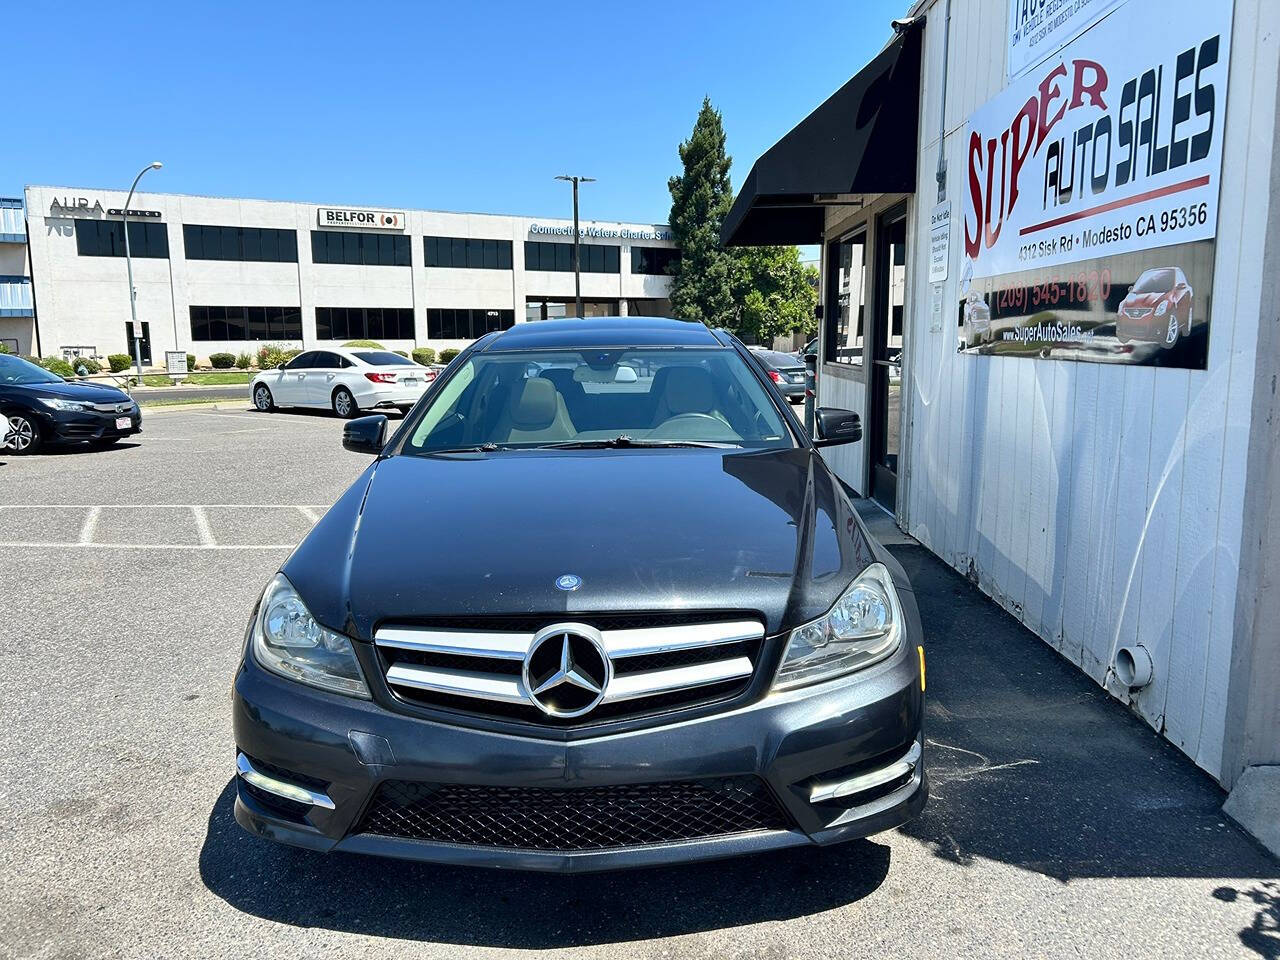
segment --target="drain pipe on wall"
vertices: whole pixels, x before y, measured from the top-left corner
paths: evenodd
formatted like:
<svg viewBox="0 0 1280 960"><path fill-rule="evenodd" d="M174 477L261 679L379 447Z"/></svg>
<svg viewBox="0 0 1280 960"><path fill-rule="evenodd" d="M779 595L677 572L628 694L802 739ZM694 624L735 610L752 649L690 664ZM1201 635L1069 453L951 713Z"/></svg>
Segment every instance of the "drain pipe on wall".
<svg viewBox="0 0 1280 960"><path fill-rule="evenodd" d="M951 18L951 0L946 0L943 31L943 49L941 79L941 95L938 142L939 153L936 174L936 179L938 187L937 202L942 204L946 199L946 184L947 168L945 156L945 115L947 94L950 26Z"/></svg>

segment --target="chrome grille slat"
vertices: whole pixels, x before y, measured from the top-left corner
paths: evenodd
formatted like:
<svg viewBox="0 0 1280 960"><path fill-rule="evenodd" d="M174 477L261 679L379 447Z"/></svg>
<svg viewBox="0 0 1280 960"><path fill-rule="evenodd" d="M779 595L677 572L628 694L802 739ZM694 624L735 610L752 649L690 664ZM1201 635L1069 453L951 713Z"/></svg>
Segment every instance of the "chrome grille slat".
<svg viewBox="0 0 1280 960"><path fill-rule="evenodd" d="M748 677L753 673L753 665L748 657L737 657L732 659L689 666L619 675L615 675L606 692L603 702L608 703L639 698Z"/></svg>
<svg viewBox="0 0 1280 960"><path fill-rule="evenodd" d="M388 683L428 691L458 696L466 696L510 703L522 703L526 701L518 679L503 675L473 672L448 668L432 668L403 664L394 664L388 670L386 676Z"/></svg>
<svg viewBox="0 0 1280 960"><path fill-rule="evenodd" d="M522 674L530 669L524 661L539 638L562 627L590 631L613 670L597 707L603 720L653 709L670 709L742 693L755 672L766 631L758 620L738 619L596 630L589 625L590 616L578 615L585 623L547 621L540 631L487 629L478 621L473 629L459 629L446 624L429 626L389 625L375 630L374 641L386 670L385 679L394 692L410 702L464 709L536 723L553 723L570 717L546 716L543 704L526 689ZM593 722L590 708L581 722ZM514 673L516 664L522 664L522 673Z"/></svg>

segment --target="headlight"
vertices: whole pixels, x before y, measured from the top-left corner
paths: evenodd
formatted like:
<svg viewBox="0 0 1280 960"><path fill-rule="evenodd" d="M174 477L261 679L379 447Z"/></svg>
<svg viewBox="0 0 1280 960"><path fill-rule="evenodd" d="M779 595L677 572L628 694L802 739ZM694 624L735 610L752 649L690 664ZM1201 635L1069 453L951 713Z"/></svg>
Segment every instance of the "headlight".
<svg viewBox="0 0 1280 960"><path fill-rule="evenodd" d="M882 563L873 563L864 570L824 616L792 631L773 686L776 691L828 680L858 670L881 660L897 650L902 643L903 621L900 604L888 570Z"/></svg>
<svg viewBox="0 0 1280 960"><path fill-rule="evenodd" d="M1157 316L1161 316L1167 313L1169 306L1168 301L1161 301L1156 308L1155 312Z"/></svg>
<svg viewBox="0 0 1280 960"><path fill-rule="evenodd" d="M80 402L67 400L59 398L52 398L38 397L37 399L43 404L55 410L72 412L77 411L82 411L89 408L86 404Z"/></svg>
<svg viewBox="0 0 1280 960"><path fill-rule="evenodd" d="M252 643L254 656L263 667L290 679L342 694L370 698L369 690L362 676L349 638L321 626L308 610L299 595L283 574L276 574L265 590L254 622Z"/></svg>

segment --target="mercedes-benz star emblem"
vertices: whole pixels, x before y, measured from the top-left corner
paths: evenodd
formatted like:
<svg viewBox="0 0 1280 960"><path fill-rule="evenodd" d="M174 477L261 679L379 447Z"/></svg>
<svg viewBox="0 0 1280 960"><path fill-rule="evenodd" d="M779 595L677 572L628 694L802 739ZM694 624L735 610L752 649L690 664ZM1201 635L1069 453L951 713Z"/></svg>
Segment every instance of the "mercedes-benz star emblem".
<svg viewBox="0 0 1280 960"><path fill-rule="evenodd" d="M582 578L574 574L564 574L557 578L555 584L558 589L571 592L577 590L582 584Z"/></svg>
<svg viewBox="0 0 1280 960"><path fill-rule="evenodd" d="M583 624L569 623L550 626L536 634L523 662L522 681L526 694L536 706L549 716L560 718L573 718L587 713L602 701L612 676L612 664L605 652L602 637L594 628Z"/></svg>

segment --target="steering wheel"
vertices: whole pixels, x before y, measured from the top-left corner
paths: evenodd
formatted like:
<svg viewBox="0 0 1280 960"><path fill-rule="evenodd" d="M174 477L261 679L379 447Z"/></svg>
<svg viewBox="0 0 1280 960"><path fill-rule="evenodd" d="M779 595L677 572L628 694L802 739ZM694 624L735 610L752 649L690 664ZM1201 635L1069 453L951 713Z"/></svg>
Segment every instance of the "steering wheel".
<svg viewBox="0 0 1280 960"><path fill-rule="evenodd" d="M669 418L653 429L649 435L655 439L682 440L682 439L712 441L738 439L737 434L729 424L719 417L710 414L698 412L686 412ZM705 421L709 421L716 426L714 431L708 431Z"/></svg>

